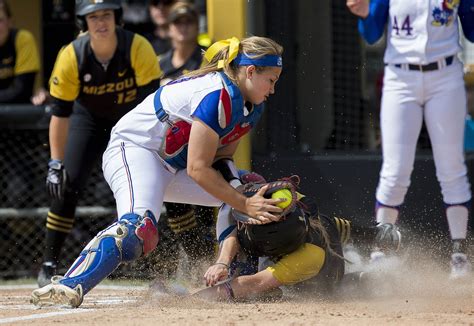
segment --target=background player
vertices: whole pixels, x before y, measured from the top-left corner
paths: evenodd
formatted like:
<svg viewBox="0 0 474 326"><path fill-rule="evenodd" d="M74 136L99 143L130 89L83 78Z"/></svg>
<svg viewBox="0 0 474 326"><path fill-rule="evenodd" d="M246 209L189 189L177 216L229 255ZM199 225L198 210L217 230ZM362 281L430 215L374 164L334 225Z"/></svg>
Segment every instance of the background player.
<svg viewBox="0 0 474 326"><path fill-rule="evenodd" d="M203 60L203 55L205 48L199 45L198 41L199 27L199 15L194 5L180 1L171 7L168 19L170 40L172 45L170 49L159 57L159 62L160 68L163 74L160 82L162 86L186 73L200 68Z"/></svg>
<svg viewBox="0 0 474 326"><path fill-rule="evenodd" d="M153 47L157 55L161 55L167 51L171 48L171 42L169 37L168 28L168 19L169 11L172 5L178 1L176 0L150 0L148 6L150 17L154 25L154 30L144 35L149 40Z"/></svg>
<svg viewBox="0 0 474 326"><path fill-rule="evenodd" d="M80 29L86 33L65 47L59 55L52 73L50 84L50 92L54 101L49 133L51 154L47 179L48 190L52 200L46 223L46 243L43 263L38 278L39 287L49 284L51 276L55 275L61 248L67 236L73 228L75 211L78 199L91 171L104 151L109 140L111 128L121 117L159 86L159 69L153 48L145 38L116 26L120 24L122 10L119 0L106 0L95 3L84 0L76 2L76 15Z"/></svg>
<svg viewBox="0 0 474 326"><path fill-rule="evenodd" d="M369 43L373 43L381 37L387 23L387 46L384 57L385 69L382 101L381 106L381 122L383 162L376 194L376 219L378 223L396 223L399 215L399 210L408 188L415 157L417 140L424 120L430 137L436 169L446 209L446 215L453 244L450 277L457 278L470 275L471 265L466 254L466 238L469 213L471 206L471 192L464 159L463 146L464 125L466 114L466 95L463 80L463 67L457 56L460 51L458 20L459 15L465 36L472 42L474 38L474 0L401 0L397 1L379 0L358 0L347 0L347 5L351 12L359 16L359 32Z"/></svg>
<svg viewBox="0 0 474 326"><path fill-rule="evenodd" d="M248 199L237 191L212 167L216 160L237 175L234 163L229 159L234 154L240 139L254 127L263 112L263 102L271 95L282 70L282 47L272 40L262 37L251 37L241 41L235 38L215 43L206 53L207 65L185 77L161 87L121 119L112 130L111 138L103 157L103 169L105 178L114 193L119 218L117 222L99 233L86 247L65 275L54 279L51 284L32 292L32 302L36 304L53 303L66 303L76 308L82 303L83 296L118 267L122 261L133 261L154 249L158 242L157 221L164 201L215 206L225 202L248 215L259 223L269 222L280 218L274 214L282 211L276 204L279 200L262 197L264 189Z"/></svg>
<svg viewBox="0 0 474 326"><path fill-rule="evenodd" d="M32 95L36 76L40 69L39 56L34 37L29 31L22 29L17 29L12 26L12 15L8 3L2 0L0 3L0 103L29 103Z"/></svg>

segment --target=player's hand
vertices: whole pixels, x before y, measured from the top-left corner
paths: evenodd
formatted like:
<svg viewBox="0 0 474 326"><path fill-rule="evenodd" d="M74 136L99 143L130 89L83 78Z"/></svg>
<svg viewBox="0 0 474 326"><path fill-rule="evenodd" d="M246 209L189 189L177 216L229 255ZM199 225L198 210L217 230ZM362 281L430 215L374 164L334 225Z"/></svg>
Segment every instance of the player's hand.
<svg viewBox="0 0 474 326"><path fill-rule="evenodd" d="M31 101L33 105L40 106L38 105L48 104L50 101L51 103L51 97L48 91L43 88L41 88L31 97Z"/></svg>
<svg viewBox="0 0 474 326"><path fill-rule="evenodd" d="M66 182L66 171L63 162L60 160L55 160L51 159L48 164L48 173L46 181L46 185L48 192L49 196L53 199L62 199L65 190Z"/></svg>
<svg viewBox="0 0 474 326"><path fill-rule="evenodd" d="M269 186L264 186L254 195L246 199L246 214L253 218L247 223L252 224L265 224L276 221L279 221L281 217L280 214L283 210L275 205L283 201L282 199L268 199L264 197L265 193Z"/></svg>
<svg viewBox="0 0 474 326"><path fill-rule="evenodd" d="M362 18L366 18L368 16L369 12L369 1L367 0L346 0L346 5L352 13Z"/></svg>
<svg viewBox="0 0 474 326"><path fill-rule="evenodd" d="M213 286L219 282L220 281L227 279L229 276L229 269L227 265L222 263L216 263L208 268L208 269L204 275L204 278L206 282L206 286Z"/></svg>

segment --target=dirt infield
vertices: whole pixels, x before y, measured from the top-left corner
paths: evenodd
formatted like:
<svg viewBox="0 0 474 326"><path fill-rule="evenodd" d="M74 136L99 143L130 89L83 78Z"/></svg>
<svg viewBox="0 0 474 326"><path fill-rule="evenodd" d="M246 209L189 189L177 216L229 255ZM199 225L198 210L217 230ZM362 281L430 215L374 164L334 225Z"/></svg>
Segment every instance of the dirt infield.
<svg viewBox="0 0 474 326"><path fill-rule="evenodd" d="M29 295L34 288L33 284L0 284L0 324L23 325L138 325L311 325L391 325L474 325L474 277L458 283L448 280L448 270L446 264L441 265L430 260L397 258L396 260L386 261L380 266L372 265L372 272L379 272L380 277L371 280L358 287L346 287L335 296L324 299L316 293L311 293L310 297L303 298L300 294L284 288L284 299L277 302L227 303L212 303L193 298L164 295L148 288L148 282L133 286L107 282L93 290L86 296L80 308L72 309L65 307L47 307L37 308L29 303Z"/></svg>

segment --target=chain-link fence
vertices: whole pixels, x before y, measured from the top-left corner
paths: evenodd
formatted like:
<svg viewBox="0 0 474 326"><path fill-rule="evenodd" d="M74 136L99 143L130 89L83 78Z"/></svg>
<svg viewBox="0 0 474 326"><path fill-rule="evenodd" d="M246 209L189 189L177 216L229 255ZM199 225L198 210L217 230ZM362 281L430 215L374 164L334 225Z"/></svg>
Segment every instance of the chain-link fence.
<svg viewBox="0 0 474 326"><path fill-rule="evenodd" d="M49 200L46 192L45 181L49 156L48 137L49 113L48 107L16 106L0 107L0 216L0 277L34 276L39 268L45 233L45 221L47 212L49 208ZM61 264L63 268L71 264L80 251L97 232L111 223L115 218L115 206L113 196L103 177L99 163L94 170L78 206L75 225L64 246Z"/></svg>
<svg viewBox="0 0 474 326"><path fill-rule="evenodd" d="M40 267L44 245L46 216L49 209L49 201L45 185L45 181L49 157L48 132L50 113L48 107L13 105L0 107L0 239L0 278L35 277ZM68 236L63 248L58 273L63 274L84 247L93 237L116 219L115 202L112 193L104 179L99 162L93 171L84 190L78 205L74 227ZM172 232L165 218L161 218L159 222L160 241L157 249L151 254L131 264L123 264L111 276L122 277L154 278L158 275L172 276L175 272L185 272L186 256L190 252L189 248L183 248L183 241ZM202 244L205 240L201 235L214 228L208 223L204 223L204 218L198 214L201 225L196 229L199 234L192 242L198 247L201 243L203 248L209 248L208 244ZM202 259L208 259L213 254L200 252L199 258L193 257L193 264ZM193 236L193 232L181 236Z"/></svg>

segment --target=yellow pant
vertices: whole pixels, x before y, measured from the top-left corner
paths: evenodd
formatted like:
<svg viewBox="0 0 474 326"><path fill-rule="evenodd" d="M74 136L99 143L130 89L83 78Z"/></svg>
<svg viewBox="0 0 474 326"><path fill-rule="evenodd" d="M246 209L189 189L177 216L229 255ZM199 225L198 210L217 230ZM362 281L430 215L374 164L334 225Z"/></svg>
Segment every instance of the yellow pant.
<svg viewBox="0 0 474 326"><path fill-rule="evenodd" d="M301 282L309 279L317 275L320 271L324 264L326 254L323 248L310 243L305 243L295 251L282 257L277 263L267 268L278 281L284 285L289 285Z"/></svg>

